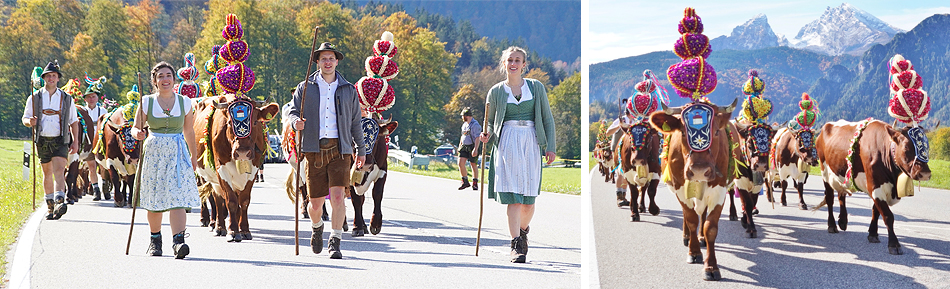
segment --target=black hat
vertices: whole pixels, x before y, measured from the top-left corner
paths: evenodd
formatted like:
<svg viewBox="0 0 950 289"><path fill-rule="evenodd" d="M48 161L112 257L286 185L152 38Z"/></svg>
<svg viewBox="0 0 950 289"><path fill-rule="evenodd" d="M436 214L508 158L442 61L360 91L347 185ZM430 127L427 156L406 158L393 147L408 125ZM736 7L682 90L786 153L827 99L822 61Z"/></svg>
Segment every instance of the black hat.
<svg viewBox="0 0 950 289"><path fill-rule="evenodd" d="M62 78L62 74L60 71L60 67L58 63L58 59L48 63L45 68L41 74L41 77L48 73L52 73L53 72L57 73L60 78Z"/></svg>
<svg viewBox="0 0 950 289"><path fill-rule="evenodd" d="M326 51L333 51L336 56L337 60L342 60L344 56L343 53L335 49L335 46L328 42L323 42L317 50L313 51L312 56L313 62L318 62L319 56L320 53Z"/></svg>
<svg viewBox="0 0 950 289"><path fill-rule="evenodd" d="M463 109L460 115L465 116L473 116L471 109L467 107Z"/></svg>

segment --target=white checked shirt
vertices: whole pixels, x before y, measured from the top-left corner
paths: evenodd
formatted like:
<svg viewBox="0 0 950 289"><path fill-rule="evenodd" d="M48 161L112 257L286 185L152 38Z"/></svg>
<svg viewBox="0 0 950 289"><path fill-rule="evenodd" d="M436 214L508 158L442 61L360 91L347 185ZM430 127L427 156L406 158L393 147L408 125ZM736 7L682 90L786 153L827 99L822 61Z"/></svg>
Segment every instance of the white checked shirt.
<svg viewBox="0 0 950 289"><path fill-rule="evenodd" d="M42 115L42 112L38 112L36 116L40 118L39 127L39 135L45 137L53 137L60 136L60 115ZM58 88L51 97L50 93L43 87L40 95L43 101L42 109L50 109L62 111L64 109L71 109L75 110L74 103L70 97L67 104L60 104L62 97ZM33 96L31 95L27 100L22 118L27 119L33 117ZM70 113L70 118L66 123L71 124L79 121L76 112Z"/></svg>
<svg viewBox="0 0 950 289"><path fill-rule="evenodd" d="M331 83L327 83L322 76L318 75L317 79L317 83L320 93L320 116L323 118L319 120L321 126L319 136L319 138L339 138L337 123L337 119L335 103L335 92L338 86L338 82L336 79Z"/></svg>

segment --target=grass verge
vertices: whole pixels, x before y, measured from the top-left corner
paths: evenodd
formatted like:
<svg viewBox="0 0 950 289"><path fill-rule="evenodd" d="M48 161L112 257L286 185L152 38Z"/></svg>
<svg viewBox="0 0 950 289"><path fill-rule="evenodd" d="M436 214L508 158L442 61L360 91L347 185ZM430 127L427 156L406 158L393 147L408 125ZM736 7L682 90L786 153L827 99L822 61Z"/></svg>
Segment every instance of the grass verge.
<svg viewBox="0 0 950 289"><path fill-rule="evenodd" d="M23 140L0 140L0 253L0 276L6 276L7 253L11 244L15 242L21 227L33 211L31 202L32 188L30 181L22 181L22 172ZM40 192L36 202L38 207L42 204L42 186L38 181L37 188ZM41 174L38 178L42 178Z"/></svg>
<svg viewBox="0 0 950 289"><path fill-rule="evenodd" d="M547 167L542 169L542 177L541 190L546 192L579 195L581 190L581 168L576 168ZM388 169L393 171L451 179L459 180L460 176L458 172L457 164L449 164L433 159L431 160L428 170L410 169L403 163L391 161ZM485 172L487 175L487 167Z"/></svg>

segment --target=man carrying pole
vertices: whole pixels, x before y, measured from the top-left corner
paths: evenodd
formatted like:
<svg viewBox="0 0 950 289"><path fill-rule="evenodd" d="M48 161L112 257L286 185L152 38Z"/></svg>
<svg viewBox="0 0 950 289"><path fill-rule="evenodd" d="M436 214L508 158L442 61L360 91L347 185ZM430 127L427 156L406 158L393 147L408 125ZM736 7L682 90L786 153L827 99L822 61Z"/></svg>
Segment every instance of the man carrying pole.
<svg viewBox="0 0 950 289"><path fill-rule="evenodd" d="M57 61L48 63L41 75L46 85L27 98L21 122L28 127L35 127L38 134L35 143L43 172L43 184L48 211L46 218L51 221L61 218L67 211L67 206L65 202L65 172L68 154L78 152L78 136L78 119L72 98L56 86L62 75Z"/></svg>
<svg viewBox="0 0 950 289"><path fill-rule="evenodd" d="M356 88L344 78L336 69L338 61L344 57L332 44L325 42L312 52L312 58L319 69L299 84L293 95L290 110L289 120L293 128L301 134L300 147L301 155L308 161L307 175L309 203L308 211L310 216L322 216L325 197L329 194L332 208L331 221L332 230L328 246L331 259L341 259L340 245L345 219L344 188L350 183L350 169L356 153L355 164L358 168L364 163L366 154L364 146L355 144L363 144L363 135L360 125L361 111ZM320 218L313 217L312 224L311 248L316 255L322 252L324 224ZM300 118L301 111L307 118Z"/></svg>

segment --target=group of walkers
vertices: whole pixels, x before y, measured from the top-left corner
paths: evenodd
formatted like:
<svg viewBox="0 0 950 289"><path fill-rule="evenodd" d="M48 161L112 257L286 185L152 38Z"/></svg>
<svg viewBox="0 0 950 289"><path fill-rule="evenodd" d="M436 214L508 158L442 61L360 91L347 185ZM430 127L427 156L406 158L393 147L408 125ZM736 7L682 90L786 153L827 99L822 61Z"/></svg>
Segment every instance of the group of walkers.
<svg viewBox="0 0 950 289"><path fill-rule="evenodd" d="M555 157L555 128L544 85L539 80L522 78L528 67L527 52L515 46L503 51L498 67L507 79L491 87L486 96L487 120L484 131L469 110L463 111L463 134L459 151L462 188L478 188L478 176L474 160L481 152L476 147L488 147L491 159L487 180L488 197L507 206L508 227L511 238L511 262L526 262L529 226L540 190L542 155L551 163ZM310 216L321 216L327 195L330 200L330 233L327 249L332 259L342 258L340 245L345 218L344 189L350 185L350 168L363 166L366 154L360 125L361 111L357 89L335 69L345 55L329 43L323 43L311 55L318 69L297 86L290 104L290 123L300 134L299 150L308 162L307 173ZM143 142L143 154L134 189L140 200L138 205L147 210L150 235L149 255L163 255L161 228L164 213L168 213L173 239L173 255L180 260L191 252L184 242L187 216L185 209L198 207L200 203L195 177L196 150L193 100L175 92L175 69L165 61L152 67L150 79L154 94L143 96L134 114L132 133L134 138ZM65 173L68 155L78 152L80 129L73 98L57 87L62 74L56 62L50 62L41 74L44 85L27 99L22 120L23 124L34 129L37 135L35 143L43 170L43 184L48 211L47 219L56 220L66 214ZM311 248L316 255L323 251L325 224L321 218L312 218ZM87 90L86 101L92 118L97 121L106 111L97 105L99 90ZM89 165L93 190L99 193L96 165L94 160ZM466 161L472 161L472 183L467 178Z"/></svg>

